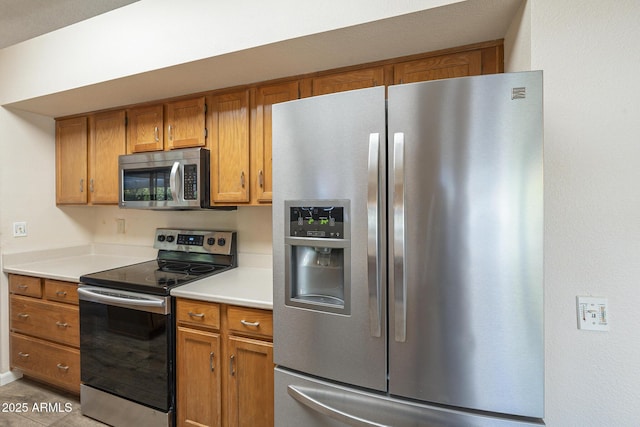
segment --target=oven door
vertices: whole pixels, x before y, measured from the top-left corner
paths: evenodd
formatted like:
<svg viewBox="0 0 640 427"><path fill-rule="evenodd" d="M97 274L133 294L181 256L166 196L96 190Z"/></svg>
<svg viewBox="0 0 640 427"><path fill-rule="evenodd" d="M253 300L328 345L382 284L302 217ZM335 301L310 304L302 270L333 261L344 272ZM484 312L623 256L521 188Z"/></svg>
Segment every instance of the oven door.
<svg viewBox="0 0 640 427"><path fill-rule="evenodd" d="M80 303L80 325L81 379L83 384L164 412L170 412L173 408L175 380L173 370L174 331L170 297L163 297L82 285L78 289Z"/></svg>

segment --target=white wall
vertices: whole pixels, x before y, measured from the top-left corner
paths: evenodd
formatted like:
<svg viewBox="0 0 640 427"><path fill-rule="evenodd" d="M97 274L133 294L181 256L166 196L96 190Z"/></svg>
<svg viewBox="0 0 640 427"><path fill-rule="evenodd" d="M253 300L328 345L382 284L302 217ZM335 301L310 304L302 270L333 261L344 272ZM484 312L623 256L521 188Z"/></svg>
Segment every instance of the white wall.
<svg viewBox="0 0 640 427"><path fill-rule="evenodd" d="M638 101L640 62L640 2L633 0L606 2L598 0L530 0L531 36L531 68L544 70L545 109L545 244L546 420L549 426L640 426L640 337L637 314L640 297L640 165L640 105ZM610 332L579 331L576 326L576 295L608 296L610 319Z"/></svg>

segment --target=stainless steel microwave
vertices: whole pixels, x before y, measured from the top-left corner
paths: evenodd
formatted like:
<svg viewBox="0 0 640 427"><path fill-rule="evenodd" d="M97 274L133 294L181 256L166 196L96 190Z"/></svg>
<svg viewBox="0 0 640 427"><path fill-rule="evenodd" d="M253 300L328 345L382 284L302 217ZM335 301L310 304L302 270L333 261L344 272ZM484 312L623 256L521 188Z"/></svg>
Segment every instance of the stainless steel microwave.
<svg viewBox="0 0 640 427"><path fill-rule="evenodd" d="M204 209L210 208L209 187L209 150L202 148L188 148L178 150L141 153L119 156L119 207L124 208L168 210Z"/></svg>

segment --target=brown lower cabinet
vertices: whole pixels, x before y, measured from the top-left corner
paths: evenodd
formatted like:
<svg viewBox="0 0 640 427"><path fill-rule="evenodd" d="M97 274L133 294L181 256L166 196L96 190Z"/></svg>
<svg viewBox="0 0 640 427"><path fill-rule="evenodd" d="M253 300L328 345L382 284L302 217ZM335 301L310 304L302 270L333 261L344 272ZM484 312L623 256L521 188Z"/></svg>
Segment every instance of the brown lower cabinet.
<svg viewBox="0 0 640 427"><path fill-rule="evenodd" d="M177 337L176 351L177 357L177 426L223 426L236 427L273 426L273 409L274 405L273 390L273 346L272 342L273 324L271 311L179 298L176 303Z"/></svg>
<svg viewBox="0 0 640 427"><path fill-rule="evenodd" d="M77 284L21 275L9 274L10 302L10 364L12 369L18 369L26 375L79 395L80 381L79 322Z"/></svg>

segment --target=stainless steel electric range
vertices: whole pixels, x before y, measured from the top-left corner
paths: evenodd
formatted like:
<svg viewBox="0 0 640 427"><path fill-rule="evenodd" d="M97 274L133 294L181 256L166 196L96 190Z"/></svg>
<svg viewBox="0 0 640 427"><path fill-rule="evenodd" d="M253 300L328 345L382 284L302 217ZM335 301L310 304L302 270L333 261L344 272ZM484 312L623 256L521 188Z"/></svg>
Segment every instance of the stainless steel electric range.
<svg viewBox="0 0 640 427"><path fill-rule="evenodd" d="M157 259L82 276L78 290L80 302L81 408L83 414L114 426L171 426L175 424L175 328L173 315L175 303L170 296L170 289L237 267L236 232L224 231L157 229L153 246L159 250Z"/></svg>

